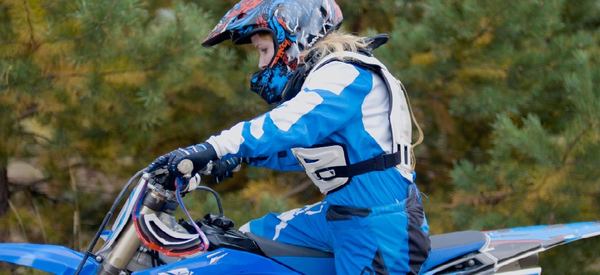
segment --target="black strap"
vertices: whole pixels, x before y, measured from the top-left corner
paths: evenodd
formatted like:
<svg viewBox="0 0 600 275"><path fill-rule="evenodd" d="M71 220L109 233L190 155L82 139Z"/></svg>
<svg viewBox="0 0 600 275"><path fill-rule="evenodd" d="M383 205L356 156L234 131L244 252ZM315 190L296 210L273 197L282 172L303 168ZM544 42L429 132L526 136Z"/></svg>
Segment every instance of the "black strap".
<svg viewBox="0 0 600 275"><path fill-rule="evenodd" d="M382 171L393 167L401 163L401 149L395 153L384 154L353 164L346 166L336 166L319 169L314 172L319 179L327 181L338 177L349 178L358 175L373 171Z"/></svg>

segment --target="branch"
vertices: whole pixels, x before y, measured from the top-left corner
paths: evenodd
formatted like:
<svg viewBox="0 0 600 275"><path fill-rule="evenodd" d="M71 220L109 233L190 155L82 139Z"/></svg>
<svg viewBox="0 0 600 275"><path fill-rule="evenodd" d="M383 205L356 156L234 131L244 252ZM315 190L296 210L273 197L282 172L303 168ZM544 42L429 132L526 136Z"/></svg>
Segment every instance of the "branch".
<svg viewBox="0 0 600 275"><path fill-rule="evenodd" d="M98 72L76 73L52 73L46 74L40 77L28 79L35 82L42 79L51 80L62 77L69 77L78 78L76 77L82 78L87 77L93 74L97 74L101 76L106 76L127 73L131 73L138 72L149 73L156 72L158 66L153 67L141 69L133 69L121 70ZM17 83L9 86L13 88L25 85L24 83ZM0 88L8 87L9 85L5 86L0 86Z"/></svg>
<svg viewBox="0 0 600 275"><path fill-rule="evenodd" d="M64 198L59 198L50 196L50 195L36 189L34 185L17 185L13 184L9 187L11 187L11 193L23 192L27 192L28 193L33 197L41 198L47 200L51 201L53 203L64 203L71 202L71 200Z"/></svg>
<svg viewBox="0 0 600 275"><path fill-rule="evenodd" d="M31 49L34 49L36 47L37 43L35 40L34 33L33 25L31 21L31 11L30 13L29 5L27 0L23 0L24 7L25 7L27 22L29 27L30 35L30 45Z"/></svg>
<svg viewBox="0 0 600 275"><path fill-rule="evenodd" d="M33 186L50 181L53 178L51 177L48 177L40 179L25 183L23 183L9 182L10 185L22 188L33 188Z"/></svg>
<svg viewBox="0 0 600 275"><path fill-rule="evenodd" d="M31 136L36 144L40 144L43 142L39 142L35 139L40 139L44 141L46 144L51 142L52 141L48 138L44 136L34 133L25 131L21 131L21 135L22 134L25 136Z"/></svg>
<svg viewBox="0 0 600 275"><path fill-rule="evenodd" d="M455 200L448 204L444 205L444 209L453 209L457 207L462 204L463 205L473 206L486 205L497 205L505 199L513 194L513 192L509 190L498 190L500 191L482 192L478 195L480 196L465 198L461 198L461 200Z"/></svg>
<svg viewBox="0 0 600 275"><path fill-rule="evenodd" d="M40 41L36 41L37 45L50 44L68 42L74 42L82 39L82 36L73 35L73 36L57 38L51 39L53 38L48 38L45 40ZM29 43L17 41L0 41L0 46L19 45L29 45Z"/></svg>
<svg viewBox="0 0 600 275"><path fill-rule="evenodd" d="M573 149L575 146L588 131L595 128L591 127L585 127L573 140L573 141L568 144L567 150L563 156L562 161L563 164L566 164L566 162ZM593 125L588 125L591 126Z"/></svg>
<svg viewBox="0 0 600 275"><path fill-rule="evenodd" d="M288 198L300 193L312 186L312 181L308 180L303 180L301 184L295 187L283 195L284 198Z"/></svg>
<svg viewBox="0 0 600 275"><path fill-rule="evenodd" d="M22 113L21 113L17 119L17 121L20 121L29 117L37 113L38 109L37 105L34 105L30 107Z"/></svg>
<svg viewBox="0 0 600 275"><path fill-rule="evenodd" d="M86 77L92 74L97 74L103 76L104 76L127 73L136 72L153 72L157 69L153 68L146 68L148 69L143 69L129 70L131 69L121 70L109 71L90 73L55 73L47 74L46 76L47 78L52 79L62 77Z"/></svg>
<svg viewBox="0 0 600 275"><path fill-rule="evenodd" d="M62 199L60 198L53 197L47 194L37 190L33 188L30 188L26 190L28 193L29 191L33 198L34 197L42 198L50 201L53 203L69 203L72 201L71 200L63 198Z"/></svg>

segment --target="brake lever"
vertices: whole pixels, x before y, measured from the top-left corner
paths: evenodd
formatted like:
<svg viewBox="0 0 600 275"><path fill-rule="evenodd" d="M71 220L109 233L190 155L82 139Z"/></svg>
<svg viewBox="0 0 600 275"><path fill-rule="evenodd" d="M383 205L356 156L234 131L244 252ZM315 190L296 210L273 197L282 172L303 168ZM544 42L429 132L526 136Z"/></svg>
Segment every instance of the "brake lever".
<svg viewBox="0 0 600 275"><path fill-rule="evenodd" d="M148 179L150 183L155 184L157 184L165 187L166 188L169 184L170 178L168 169L165 167L161 168L159 168L151 172L148 172L144 174Z"/></svg>

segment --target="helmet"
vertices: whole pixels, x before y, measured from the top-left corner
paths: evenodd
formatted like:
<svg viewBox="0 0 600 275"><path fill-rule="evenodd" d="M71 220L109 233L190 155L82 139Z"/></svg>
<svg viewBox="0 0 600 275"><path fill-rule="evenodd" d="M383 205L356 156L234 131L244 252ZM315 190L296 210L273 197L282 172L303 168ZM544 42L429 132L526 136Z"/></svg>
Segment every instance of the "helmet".
<svg viewBox="0 0 600 275"><path fill-rule="evenodd" d="M212 46L230 38L236 44L249 44L251 35L261 32L268 32L272 34L275 52L272 60L266 68L254 74L251 79L251 90L257 93L269 103L281 102L282 94L288 81L298 64L298 57L300 52L311 47L318 40L339 27L343 18L342 12L334 0L242 0L229 10L203 42L202 46Z"/></svg>

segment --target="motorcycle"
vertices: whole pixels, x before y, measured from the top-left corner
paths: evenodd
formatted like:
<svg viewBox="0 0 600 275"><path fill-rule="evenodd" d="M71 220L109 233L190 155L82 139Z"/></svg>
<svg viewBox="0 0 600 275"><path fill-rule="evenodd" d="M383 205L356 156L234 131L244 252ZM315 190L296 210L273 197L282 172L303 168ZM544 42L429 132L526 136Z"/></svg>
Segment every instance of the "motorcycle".
<svg viewBox="0 0 600 275"><path fill-rule="evenodd" d="M146 274L173 275L214 274L335 274L333 253L277 242L235 229L233 222L224 215L218 193L206 186L198 185L195 189L213 193L220 213L206 215L203 219L194 221L186 210L181 197L181 191L178 184L173 185L165 168L151 173L139 172L129 180L115 200L91 242L86 252L78 252L63 246L25 243L0 243L0 261L57 274ZM560 225L542 225L487 231L463 231L431 236L431 251L421 270L421 274L541 274L542 269L537 262L539 253L563 244L600 235L600 222L580 222ZM111 229L105 230L116 209L134 182L139 178L138 183L130 192ZM179 207L188 220L176 220L174 212ZM102 247L93 253L93 249L100 238L106 240ZM198 176L195 183L201 183Z"/></svg>

